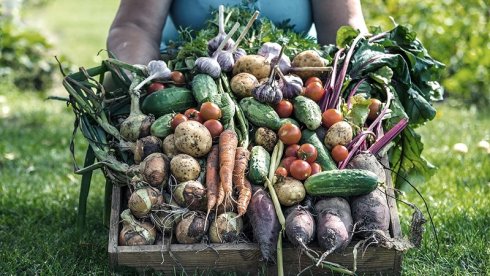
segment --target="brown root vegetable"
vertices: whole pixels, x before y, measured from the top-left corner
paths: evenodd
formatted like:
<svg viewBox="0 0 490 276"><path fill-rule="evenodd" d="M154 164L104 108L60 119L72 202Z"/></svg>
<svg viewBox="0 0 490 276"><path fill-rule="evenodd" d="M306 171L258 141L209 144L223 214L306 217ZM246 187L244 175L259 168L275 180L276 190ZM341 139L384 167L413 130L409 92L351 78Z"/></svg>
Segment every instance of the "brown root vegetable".
<svg viewBox="0 0 490 276"><path fill-rule="evenodd" d="M159 190L153 187L145 187L136 190L132 193L128 201L128 207L131 211L131 212L135 217L140 218L147 216L150 212L154 206L161 204L164 202L163 196Z"/></svg>
<svg viewBox="0 0 490 276"><path fill-rule="evenodd" d="M326 61L316 51L312 50L307 50L298 54L294 57L292 62L292 66L296 68L307 67L326 67ZM305 71L294 71L304 81L311 77L322 77L322 71L307 70Z"/></svg>
<svg viewBox="0 0 490 276"><path fill-rule="evenodd" d="M236 75L231 79L231 89L234 94L239 98L242 98L252 96L252 90L259 85L257 78L253 75L249 73L244 72Z"/></svg>
<svg viewBox="0 0 490 276"><path fill-rule="evenodd" d="M233 68L233 75L237 75L237 74L245 72L254 75L257 79L261 79L269 76L271 68L271 64L263 56L257 55L247 55L240 58L235 64Z"/></svg>
<svg viewBox="0 0 490 276"><path fill-rule="evenodd" d="M326 250L320 259L322 262L324 258L333 252L343 250L350 242L352 238L353 221L352 218L349 204L345 199L338 197L324 198L315 204L315 211L317 215L317 240L321 248Z"/></svg>
<svg viewBox="0 0 490 276"><path fill-rule="evenodd" d="M345 146L351 142L353 137L353 133L352 128L349 123L345 121L341 121L334 124L328 129L324 139L325 146L330 149L337 145L343 145Z"/></svg>
<svg viewBox="0 0 490 276"><path fill-rule="evenodd" d="M172 157L180 153L178 149L176 148L175 143L175 136L174 134L170 134L164 139L162 144L163 150L163 152L170 158L174 158Z"/></svg>
<svg viewBox="0 0 490 276"><path fill-rule="evenodd" d="M162 204L154 207L150 215L151 220L158 229L163 233L168 233L173 229L175 222L175 217L173 212L172 211L171 207L166 204Z"/></svg>
<svg viewBox="0 0 490 276"><path fill-rule="evenodd" d="M276 192L279 202L284 206L291 206L300 202L305 198L306 192L304 186L302 182L291 177L285 177L274 184L274 188Z"/></svg>
<svg viewBox="0 0 490 276"><path fill-rule="evenodd" d="M161 153L162 151L162 142L158 137L152 136L148 136L141 138L136 141L134 152L134 160L136 164L138 164L148 156L153 153Z"/></svg>
<svg viewBox="0 0 490 276"><path fill-rule="evenodd" d="M156 237L156 228L151 223L147 222L140 222L132 215L130 210L126 209L121 213L121 217L123 224L123 226L118 238L120 246L148 245L154 244Z"/></svg>
<svg viewBox="0 0 490 276"><path fill-rule="evenodd" d="M384 192L384 188L381 186L368 194L352 198L351 201L351 207L353 220L356 225L356 234L362 237L367 238L374 236L379 238L376 240L381 240L380 236L389 237L389 232L390 214L386 196ZM381 231L384 235L380 233Z"/></svg>
<svg viewBox="0 0 490 276"><path fill-rule="evenodd" d="M378 182L382 183L386 183L386 173L384 168L374 155L370 153L359 153L352 158L347 165L346 168L351 169L362 169L370 171L374 173L378 176Z"/></svg>
<svg viewBox="0 0 490 276"><path fill-rule="evenodd" d="M172 174L176 179L179 183L191 180L196 180L199 176L201 169L199 162L191 156L186 154L179 154L174 156L170 162L170 169Z"/></svg>
<svg viewBox="0 0 490 276"><path fill-rule="evenodd" d="M185 214L180 222L176 226L175 232L177 241L183 244L188 244L199 243L207 232L206 221L206 215L202 212L197 211L192 211Z"/></svg>
<svg viewBox="0 0 490 276"><path fill-rule="evenodd" d="M308 210L308 209L300 205L296 205L289 213L286 218L286 228L285 232L288 239L294 246L307 250L307 245L314 239L315 233L315 221L312 214Z"/></svg>
<svg viewBox="0 0 490 276"><path fill-rule="evenodd" d="M195 211L196 210L205 211L207 204L207 196L205 187L201 183L197 181L191 181L193 180L182 183L184 187L183 191L184 205L187 209Z"/></svg>
<svg viewBox="0 0 490 276"><path fill-rule="evenodd" d="M146 182L152 186L165 188L167 185L168 178L170 170L170 164L168 159L166 155L161 153L153 153L148 156L141 162L139 166L142 179Z"/></svg>
<svg viewBox="0 0 490 276"><path fill-rule="evenodd" d="M263 261L268 262L274 262L278 239L278 237L281 226L277 217L273 203L267 192L258 186L254 186L252 198L249 205L247 214L253 230L254 239L258 242L260 249Z"/></svg>
<svg viewBox="0 0 490 276"><path fill-rule="evenodd" d="M243 219L233 212L227 212L219 215L216 218L211 224L209 231L209 235L211 243L222 243L235 242L239 239L243 229Z"/></svg>
<svg viewBox="0 0 490 276"><path fill-rule="evenodd" d="M265 148L268 152L272 152L273 149L278 139L277 134L273 131L269 129L264 127L261 127L256 130L254 137L255 143Z"/></svg>
<svg viewBox="0 0 490 276"><path fill-rule="evenodd" d="M177 126L174 133L175 137L175 145L178 150L191 156L196 158L205 156L211 150L212 144L212 137L209 131L205 126L200 123L196 121L189 120L182 123Z"/></svg>

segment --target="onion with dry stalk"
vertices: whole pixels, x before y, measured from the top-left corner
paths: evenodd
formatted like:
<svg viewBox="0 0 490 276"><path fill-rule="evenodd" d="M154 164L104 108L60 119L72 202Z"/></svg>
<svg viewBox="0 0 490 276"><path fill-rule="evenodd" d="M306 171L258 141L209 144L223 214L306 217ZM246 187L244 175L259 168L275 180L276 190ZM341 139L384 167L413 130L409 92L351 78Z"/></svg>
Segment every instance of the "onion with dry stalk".
<svg viewBox="0 0 490 276"><path fill-rule="evenodd" d="M133 215L138 218L142 218L147 216L156 205L163 204L164 200L163 196L159 190L153 187L143 187L133 191L128 201L128 207Z"/></svg>
<svg viewBox="0 0 490 276"><path fill-rule="evenodd" d="M209 233L209 238L212 243L224 243L235 242L239 240L243 230L243 219L233 212L227 212L221 214L217 216L210 226Z"/></svg>
<svg viewBox="0 0 490 276"><path fill-rule="evenodd" d="M170 163L168 158L165 154L161 153L153 153L146 157L139 165L140 174L142 178L142 180L154 187L159 187L164 188L167 186L168 178L170 170Z"/></svg>
<svg viewBox="0 0 490 276"><path fill-rule="evenodd" d="M204 212L196 211L191 211L185 214L184 214L181 221L177 223L175 230L175 235L178 242L184 244L188 244L199 243L202 239L206 233L208 229L207 230L206 216Z"/></svg>
<svg viewBox="0 0 490 276"><path fill-rule="evenodd" d="M132 215L130 210L126 209L120 215L122 220L123 226L121 231L119 235L119 245L124 246L149 245L154 244L156 237L157 232L155 226L148 222L140 222Z"/></svg>

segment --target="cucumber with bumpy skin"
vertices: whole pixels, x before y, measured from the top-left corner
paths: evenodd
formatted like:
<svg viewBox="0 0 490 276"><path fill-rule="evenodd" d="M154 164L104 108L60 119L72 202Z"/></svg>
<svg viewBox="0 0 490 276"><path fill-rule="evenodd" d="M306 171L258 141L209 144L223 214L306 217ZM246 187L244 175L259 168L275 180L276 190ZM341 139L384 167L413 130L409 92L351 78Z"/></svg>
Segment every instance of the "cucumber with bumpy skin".
<svg viewBox="0 0 490 276"><path fill-rule="evenodd" d="M260 102L256 100L252 97L246 97L241 100L239 104L245 116L250 122L256 126L261 127L266 127L273 130L277 131L281 126L281 120L275 110L270 106L266 104Z"/></svg>
<svg viewBox="0 0 490 276"><path fill-rule="evenodd" d="M313 130L317 129L321 124L322 118L322 114L320 108L317 103L310 99L306 97L302 96L298 96L293 99L293 105L295 118L306 126L308 129Z"/></svg>
<svg viewBox="0 0 490 276"><path fill-rule="evenodd" d="M249 162L249 167L248 178L253 184L258 185L263 185L266 180L268 176L270 164L270 154L261 146L254 146L251 151L251 156Z"/></svg>
<svg viewBox="0 0 490 276"><path fill-rule="evenodd" d="M151 134L152 135L162 139L162 140L173 132L173 130L171 126L171 122L175 114L174 113L170 113L162 116L155 120L151 126L150 130Z"/></svg>
<svg viewBox="0 0 490 276"><path fill-rule="evenodd" d="M341 170L334 170L321 172L307 178L304 184L307 194L314 196L327 196L331 197L338 196L354 196L366 194L374 190L378 184L378 178L376 174L368 170L350 169L345 169Z"/></svg>
<svg viewBox="0 0 490 276"><path fill-rule="evenodd" d="M218 88L213 78L206 74L198 74L193 77L192 83L192 93L197 102L201 105L203 102L212 101L218 94Z"/></svg>
<svg viewBox="0 0 490 276"><path fill-rule="evenodd" d="M141 108L143 113L148 114L153 114L157 118L166 114L174 112L176 113L183 112L189 108L196 106L196 102L190 90L183 87L172 87L157 91L151 94L144 99Z"/></svg>
<svg viewBox="0 0 490 276"><path fill-rule="evenodd" d="M328 150L324 145L317 135L316 132L308 129L302 130L302 136L300 141L302 144L307 143L311 144L317 149L318 155L316 161L322 167L322 171L332 170L336 170L337 166L330 154Z"/></svg>

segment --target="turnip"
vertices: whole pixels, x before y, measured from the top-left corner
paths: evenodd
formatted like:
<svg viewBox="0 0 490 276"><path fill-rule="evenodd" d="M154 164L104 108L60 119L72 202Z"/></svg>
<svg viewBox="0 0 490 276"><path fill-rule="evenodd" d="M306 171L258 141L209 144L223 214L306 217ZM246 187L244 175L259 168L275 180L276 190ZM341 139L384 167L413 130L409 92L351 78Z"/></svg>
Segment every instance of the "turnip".
<svg viewBox="0 0 490 276"><path fill-rule="evenodd" d="M284 206L291 206L300 202L305 198L306 192L304 186L302 182L291 177L286 177L281 179L274 184L274 188L276 192L279 202Z"/></svg>
<svg viewBox="0 0 490 276"><path fill-rule="evenodd" d="M318 262L317 265L321 263L327 256L335 251L342 251L350 242L352 238L353 221L352 218L349 204L345 199L338 197L324 198L315 204L315 211L317 215L317 240L321 248L325 250L325 251Z"/></svg>
<svg viewBox="0 0 490 276"><path fill-rule="evenodd" d="M227 212L219 215L216 218L211 224L209 231L209 235L211 243L220 243L235 242L239 239L243 229L243 221L241 217L237 217L238 215L233 212Z"/></svg>
<svg viewBox="0 0 490 276"><path fill-rule="evenodd" d="M177 241L180 243L186 244L199 243L207 232L206 221L206 216L204 212L195 211L191 211L183 215L182 219L176 226L175 232Z"/></svg>
<svg viewBox="0 0 490 276"><path fill-rule="evenodd" d="M277 217L273 203L267 192L260 188L254 185L252 198L249 204L247 215L252 226L254 239L258 242L262 256L262 260L266 262L275 261L275 255L278 239L279 231L281 230L281 226Z"/></svg>

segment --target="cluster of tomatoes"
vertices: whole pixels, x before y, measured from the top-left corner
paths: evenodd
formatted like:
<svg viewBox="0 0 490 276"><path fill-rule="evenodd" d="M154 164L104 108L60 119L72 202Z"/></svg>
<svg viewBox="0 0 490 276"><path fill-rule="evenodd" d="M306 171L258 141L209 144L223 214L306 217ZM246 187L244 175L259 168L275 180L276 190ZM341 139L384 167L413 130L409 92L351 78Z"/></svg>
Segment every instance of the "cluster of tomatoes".
<svg viewBox="0 0 490 276"><path fill-rule="evenodd" d="M275 175L279 177L285 177L290 176L298 180L304 180L310 176L322 171L321 170L321 166L315 162L317 158L318 154L317 150L312 144L306 143L301 145L297 144L292 144L287 147L285 151L284 157L281 162L279 167L275 170Z"/></svg>
<svg viewBox="0 0 490 276"><path fill-rule="evenodd" d="M221 110L218 105L212 102L204 102L200 107L198 111L196 108L190 108L185 111L184 114L180 113L175 114L171 122L171 126L174 130L179 124L188 120L193 120L203 124L209 131L213 139L220 136L219 135L223 132L224 128L222 124L219 120L221 118L222 114Z"/></svg>
<svg viewBox="0 0 490 276"><path fill-rule="evenodd" d="M170 81L167 83L171 83L176 86L181 86L185 85L186 81L185 77L183 73L179 71L173 71L171 72ZM152 81L154 82L150 83L146 89L147 93L150 94L157 91L161 90L165 88L165 84L161 82L157 81Z"/></svg>

